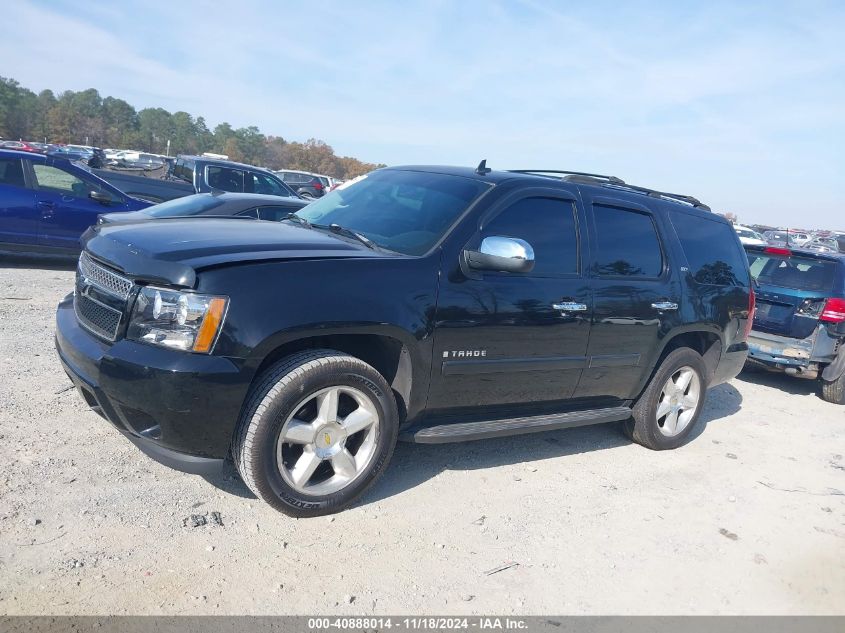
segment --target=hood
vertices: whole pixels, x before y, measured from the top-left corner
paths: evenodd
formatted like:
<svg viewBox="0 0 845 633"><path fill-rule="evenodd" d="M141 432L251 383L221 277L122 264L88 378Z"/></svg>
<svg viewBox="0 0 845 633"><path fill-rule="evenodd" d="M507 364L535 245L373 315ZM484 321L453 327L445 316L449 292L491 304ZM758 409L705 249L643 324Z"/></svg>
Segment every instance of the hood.
<svg viewBox="0 0 845 633"><path fill-rule="evenodd" d="M377 252L329 233L288 223L256 221L252 219L228 218L213 219L199 217L186 219L165 219L134 223L104 224L91 227L82 237L82 247L95 257L134 278L184 287L195 287L197 270L213 266L254 261L373 257L388 257L393 255Z"/></svg>

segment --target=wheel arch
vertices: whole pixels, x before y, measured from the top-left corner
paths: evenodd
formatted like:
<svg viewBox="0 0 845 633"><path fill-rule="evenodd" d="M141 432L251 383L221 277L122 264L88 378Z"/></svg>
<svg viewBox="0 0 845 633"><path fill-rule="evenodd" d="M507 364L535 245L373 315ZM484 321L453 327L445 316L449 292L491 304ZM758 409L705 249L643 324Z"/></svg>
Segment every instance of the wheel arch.
<svg viewBox="0 0 845 633"><path fill-rule="evenodd" d="M347 330L325 331L282 335L264 343L255 360L255 368L252 379L253 385L267 368L283 358L297 352L309 349L331 349L348 354L369 364L384 377L394 393L399 411L400 423L418 411L425 399L423 391L427 388L422 379L426 374L422 366L422 359L415 342L403 332L378 332L367 330Z"/></svg>
<svg viewBox="0 0 845 633"><path fill-rule="evenodd" d="M648 385L666 357L674 350L685 347L692 349L701 355L707 371L706 377L708 384L712 381L722 355L724 346L722 337L717 330L700 327L692 327L681 330L677 330L663 340L662 346L656 356L656 360L637 391L638 398Z"/></svg>

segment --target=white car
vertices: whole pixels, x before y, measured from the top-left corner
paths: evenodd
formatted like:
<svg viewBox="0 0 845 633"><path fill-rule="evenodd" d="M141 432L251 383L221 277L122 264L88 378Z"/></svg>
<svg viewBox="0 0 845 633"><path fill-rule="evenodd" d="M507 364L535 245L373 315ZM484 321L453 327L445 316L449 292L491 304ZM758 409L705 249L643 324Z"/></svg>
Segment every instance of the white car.
<svg viewBox="0 0 845 633"><path fill-rule="evenodd" d="M743 245L767 245L767 240L761 235L752 229L751 228L739 225L734 225L734 229L738 235L740 240Z"/></svg>

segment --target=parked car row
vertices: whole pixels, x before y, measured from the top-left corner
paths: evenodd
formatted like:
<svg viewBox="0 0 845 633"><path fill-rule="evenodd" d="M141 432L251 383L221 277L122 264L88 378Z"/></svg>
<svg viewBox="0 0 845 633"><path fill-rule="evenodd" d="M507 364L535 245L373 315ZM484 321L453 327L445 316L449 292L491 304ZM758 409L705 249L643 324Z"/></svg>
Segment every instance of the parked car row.
<svg viewBox="0 0 845 633"><path fill-rule="evenodd" d="M78 238L104 214L108 222L116 222L119 214L138 220L146 215L126 213L144 209L161 200L171 200L175 203L156 212L166 217L178 211L177 215L238 215L242 213L261 219L280 219L308 203L300 197L273 173L246 165L200 157L180 157L174 165L179 169L171 180L152 179L113 171L92 169L84 163L53 154L0 150L0 250L77 257L80 247ZM177 202L185 197L190 198L183 205Z"/></svg>
<svg viewBox="0 0 845 633"><path fill-rule="evenodd" d="M845 232L838 233L831 231L808 232L783 229L765 231L761 236L765 243L774 246L794 247L817 252L838 253L845 253ZM748 227L737 227L737 230L745 229Z"/></svg>

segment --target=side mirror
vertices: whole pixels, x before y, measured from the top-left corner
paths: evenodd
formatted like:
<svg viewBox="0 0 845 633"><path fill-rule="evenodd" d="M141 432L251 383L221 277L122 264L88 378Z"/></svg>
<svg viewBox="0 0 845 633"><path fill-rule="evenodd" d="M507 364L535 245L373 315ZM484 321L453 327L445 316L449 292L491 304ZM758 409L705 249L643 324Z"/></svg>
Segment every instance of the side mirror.
<svg viewBox="0 0 845 633"><path fill-rule="evenodd" d="M100 191L92 190L89 194L89 198L98 202L104 205L110 205L113 201L112 197L108 194Z"/></svg>
<svg viewBox="0 0 845 633"><path fill-rule="evenodd" d="M534 268L534 251L530 244L521 239L499 236L491 236L484 238L478 251L464 250L466 264L473 270L482 270L519 273L528 273Z"/></svg>

